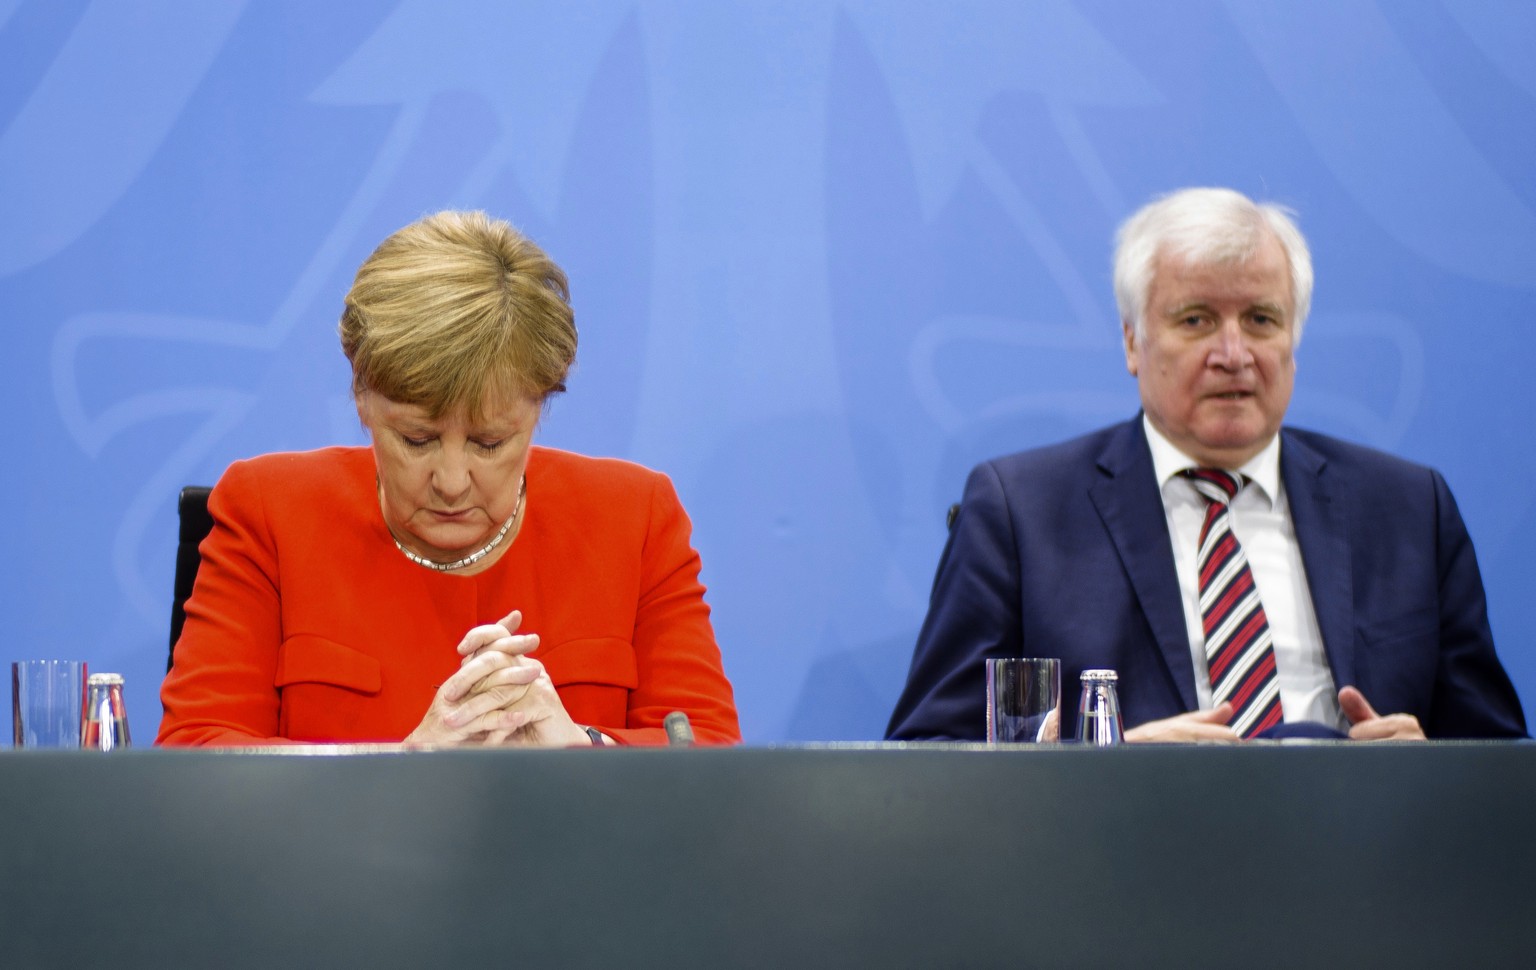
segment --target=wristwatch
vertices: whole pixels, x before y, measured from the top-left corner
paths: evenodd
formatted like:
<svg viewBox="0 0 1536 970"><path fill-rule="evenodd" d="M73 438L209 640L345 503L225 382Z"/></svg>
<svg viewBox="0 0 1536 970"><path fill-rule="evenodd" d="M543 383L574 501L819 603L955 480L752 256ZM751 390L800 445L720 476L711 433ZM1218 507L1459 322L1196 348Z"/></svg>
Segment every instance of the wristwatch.
<svg viewBox="0 0 1536 970"><path fill-rule="evenodd" d="M593 746L606 746L607 743L602 733L597 729L589 726L584 729L590 739Z"/></svg>

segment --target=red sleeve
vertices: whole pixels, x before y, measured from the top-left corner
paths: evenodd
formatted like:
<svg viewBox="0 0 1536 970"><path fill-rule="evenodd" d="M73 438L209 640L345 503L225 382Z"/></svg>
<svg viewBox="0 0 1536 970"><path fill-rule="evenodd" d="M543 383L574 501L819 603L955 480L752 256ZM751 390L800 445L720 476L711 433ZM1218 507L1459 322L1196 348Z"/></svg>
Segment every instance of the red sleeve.
<svg viewBox="0 0 1536 970"><path fill-rule="evenodd" d="M160 690L164 713L156 743L167 745L227 745L288 743L279 737L279 693L274 684L281 633L278 564L255 467L250 462L238 462L230 467L210 494L209 510L215 526L200 547L202 560L186 610L186 622L174 652L175 661Z"/></svg>
<svg viewBox="0 0 1536 970"><path fill-rule="evenodd" d="M739 744L741 737L731 686L725 675L699 576L701 560L691 545L691 524L669 479L658 473L654 478L641 571L641 591L635 620L634 645L639 685L630 693L626 729L602 728L622 744L665 744L664 717L675 710L687 714L697 742L707 744Z"/></svg>

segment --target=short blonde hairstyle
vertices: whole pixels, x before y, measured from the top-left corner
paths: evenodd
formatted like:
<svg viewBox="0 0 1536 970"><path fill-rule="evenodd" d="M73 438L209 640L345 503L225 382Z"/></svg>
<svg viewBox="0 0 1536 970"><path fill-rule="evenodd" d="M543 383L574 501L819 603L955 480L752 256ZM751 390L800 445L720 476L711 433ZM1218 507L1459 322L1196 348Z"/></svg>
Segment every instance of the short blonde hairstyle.
<svg viewBox="0 0 1536 970"><path fill-rule="evenodd" d="M354 396L368 389L393 401L424 407L433 418L461 409L478 420L491 394L512 393L543 400L565 389L565 379L576 354L577 336L565 273L534 243L507 223L477 211L444 211L426 217L391 234L361 265L346 300L339 327L342 348L352 366Z"/></svg>

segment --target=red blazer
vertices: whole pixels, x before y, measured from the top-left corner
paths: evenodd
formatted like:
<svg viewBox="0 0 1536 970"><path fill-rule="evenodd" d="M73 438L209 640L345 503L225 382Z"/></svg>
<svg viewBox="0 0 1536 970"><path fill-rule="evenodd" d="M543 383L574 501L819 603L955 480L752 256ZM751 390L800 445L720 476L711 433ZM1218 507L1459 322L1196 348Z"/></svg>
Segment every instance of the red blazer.
<svg viewBox="0 0 1536 970"><path fill-rule="evenodd" d="M691 526L667 477L630 463L534 447L526 473L528 511L515 542L490 569L470 577L436 573L410 562L396 549L378 508L375 465L370 449L334 447L311 452L274 454L232 464L213 491L208 505L216 525L201 547L202 562L161 699L165 709L157 743L179 745L268 744L285 740L325 742L399 741L419 724L437 688L460 664L455 647L467 630L521 609L524 631L541 635L536 657L544 664L571 718L629 744L664 744L663 718L672 710L684 711L699 741L729 743L741 740L736 711L699 583L700 558L690 545Z"/></svg>

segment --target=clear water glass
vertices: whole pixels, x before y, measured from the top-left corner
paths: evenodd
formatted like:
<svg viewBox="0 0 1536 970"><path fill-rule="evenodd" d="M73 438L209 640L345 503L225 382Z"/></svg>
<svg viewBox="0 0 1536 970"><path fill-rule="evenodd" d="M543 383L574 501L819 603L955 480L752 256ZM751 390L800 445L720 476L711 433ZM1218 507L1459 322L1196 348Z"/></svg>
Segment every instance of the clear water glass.
<svg viewBox="0 0 1536 970"><path fill-rule="evenodd" d="M80 748L82 735L82 707L87 666L85 662L56 660L28 660L12 662L13 742L17 748Z"/></svg>
<svg viewBox="0 0 1536 970"><path fill-rule="evenodd" d="M1053 658L991 658L986 660L986 739L989 744L1050 742L1059 741L1061 691L1060 660Z"/></svg>

